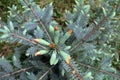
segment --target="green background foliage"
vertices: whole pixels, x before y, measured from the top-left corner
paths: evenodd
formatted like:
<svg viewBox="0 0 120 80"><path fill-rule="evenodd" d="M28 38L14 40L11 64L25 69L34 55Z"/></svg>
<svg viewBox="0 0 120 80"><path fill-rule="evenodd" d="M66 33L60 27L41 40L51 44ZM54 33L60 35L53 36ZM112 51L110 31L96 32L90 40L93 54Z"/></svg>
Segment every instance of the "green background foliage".
<svg viewBox="0 0 120 80"><path fill-rule="evenodd" d="M17 78L21 80L36 80L40 79L45 80L73 80L71 79L78 80L119 80L120 76L120 37L119 33L120 27L120 1L118 0L79 0L62 0L58 2L57 0L48 0L44 1L44 0L40 1L36 0L37 5L30 0L21 0L22 5L21 7L20 0L16 1L10 0L4 0L0 2L0 6L2 13L2 19L0 22L0 30L1 34L0 39L1 39L0 70L0 77L2 80L6 80L10 79L15 80ZM44 41L37 43L33 40L37 38L42 38ZM41 52L46 55L35 56L36 52ZM73 32L71 36L67 33L71 28ZM58 32L53 30L57 25L59 29ZM6 1L8 3L7 6L12 6L8 9L5 5ZM54 43L53 47L48 46L49 43ZM16 75L16 71L18 71L19 75ZM47 50L50 52L42 52ZM40 5L40 8L36 7ZM25 1L30 1L26 3Z"/></svg>

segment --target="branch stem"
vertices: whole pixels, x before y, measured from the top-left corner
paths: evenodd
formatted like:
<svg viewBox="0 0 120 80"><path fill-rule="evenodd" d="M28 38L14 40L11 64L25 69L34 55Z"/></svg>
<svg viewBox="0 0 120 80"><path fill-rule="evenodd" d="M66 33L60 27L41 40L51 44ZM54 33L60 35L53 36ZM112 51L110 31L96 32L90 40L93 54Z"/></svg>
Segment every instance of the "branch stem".
<svg viewBox="0 0 120 80"><path fill-rule="evenodd" d="M82 80L82 78L80 74L79 74L71 64L67 64L71 69L71 73L75 75L78 79L78 80Z"/></svg>
<svg viewBox="0 0 120 80"><path fill-rule="evenodd" d="M40 80L42 80L50 71L54 66L50 67L39 79Z"/></svg>
<svg viewBox="0 0 120 80"><path fill-rule="evenodd" d="M33 68L34 67L27 67L29 68L24 68L14 72L10 73L0 76L0 79L6 77L14 75L18 73L24 72Z"/></svg>
<svg viewBox="0 0 120 80"><path fill-rule="evenodd" d="M99 24L94 27L86 36L85 34L85 37L79 41L76 45L69 50L71 52L75 49L85 41L93 34L97 31L95 30L98 30L101 25L102 27L102 25L107 19L107 17L104 17L100 23L99 21Z"/></svg>
<svg viewBox="0 0 120 80"><path fill-rule="evenodd" d="M24 0L26 4L28 7L29 9L30 7L30 9L32 13L38 21L38 24L41 25L44 31L48 37L50 41L52 41L51 37L46 28L44 24L43 24L38 16L34 10L31 6L29 6L29 2L28 4L27 0Z"/></svg>
<svg viewBox="0 0 120 80"><path fill-rule="evenodd" d="M16 37L29 42L34 44L38 44L37 43L24 37L16 34L15 33L11 33L10 32L11 36ZM45 49L47 48L39 44L40 47L44 49Z"/></svg>
<svg viewBox="0 0 120 80"><path fill-rule="evenodd" d="M108 72L104 70L98 69L89 65L83 64L85 63L78 62L78 64L84 67L88 67L87 68L95 70L106 74L110 75L119 79L120 79L120 75L115 74Z"/></svg>

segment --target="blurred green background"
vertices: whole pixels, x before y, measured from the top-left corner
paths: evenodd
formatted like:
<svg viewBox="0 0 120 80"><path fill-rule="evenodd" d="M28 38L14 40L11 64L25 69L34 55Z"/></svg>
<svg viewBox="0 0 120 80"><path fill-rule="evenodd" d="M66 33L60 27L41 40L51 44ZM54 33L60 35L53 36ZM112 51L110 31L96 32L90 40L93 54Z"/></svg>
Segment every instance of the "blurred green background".
<svg viewBox="0 0 120 80"><path fill-rule="evenodd" d="M55 19L60 25L65 26L65 21L64 17L65 11L66 9L72 11L74 6L75 2L74 0L34 0L36 3L40 5L40 7L44 7L45 5L50 3L53 2L54 11L53 15L53 19ZM2 20L6 22L7 21L8 9L9 11L8 7L9 5L9 7L13 5L13 4L19 7L17 8L21 10L22 10L20 2L20 0L0 0L0 16L2 19ZM14 52L13 48L20 45L16 43L12 44L9 44L5 42L0 42L0 57L4 55L5 56L9 58ZM120 57L120 44L118 44L119 40L117 38L117 40L111 43L111 44L113 43L117 44L112 46L119 48L117 50L117 51L119 54ZM116 67L116 68L120 69L120 62L118 61L113 60L114 67L115 65ZM117 2L113 3L115 8L118 7L115 5L120 5L120 0L115 0L119 2L115 3ZM99 3L100 0L93 0L95 1L95 5L98 6L100 5L100 1ZM116 19L119 20L120 20L120 13L118 12L117 14ZM90 17L91 21L92 21L94 17L93 17L94 15L95 14L91 15L91 19ZM90 0L85 0L85 4L89 4L88 1ZM90 9L95 12L96 10L92 8ZM117 34L117 30L118 30L117 28L116 32ZM118 10L119 12L120 10Z"/></svg>

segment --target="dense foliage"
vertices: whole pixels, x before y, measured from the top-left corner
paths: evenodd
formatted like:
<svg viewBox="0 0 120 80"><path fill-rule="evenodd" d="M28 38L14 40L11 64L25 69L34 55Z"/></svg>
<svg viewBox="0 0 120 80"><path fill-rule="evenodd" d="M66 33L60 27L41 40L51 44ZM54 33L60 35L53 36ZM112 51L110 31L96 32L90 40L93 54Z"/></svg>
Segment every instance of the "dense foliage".
<svg viewBox="0 0 120 80"><path fill-rule="evenodd" d="M9 15L7 19L7 23L0 21L0 33L2 34L0 37L1 41L5 41L8 43L16 43L16 42L20 44L20 46L15 48L11 59L6 59L3 55L0 59L0 80L119 80L120 76L119 77L120 73L117 67L115 66L120 65L119 60L119 52L118 52L120 45L119 46L120 35L118 34L120 29L119 27L120 21L119 23L120 7L119 0L93 0L89 1L85 0L75 0L76 6L75 4L72 12L66 10L65 19L66 27L61 26L52 18L53 14L53 10L52 3L48 4L44 8L40 8L36 3L31 0L21 0L23 11L18 10L17 6L13 5L12 7L9 7L10 11L9 10Z"/></svg>

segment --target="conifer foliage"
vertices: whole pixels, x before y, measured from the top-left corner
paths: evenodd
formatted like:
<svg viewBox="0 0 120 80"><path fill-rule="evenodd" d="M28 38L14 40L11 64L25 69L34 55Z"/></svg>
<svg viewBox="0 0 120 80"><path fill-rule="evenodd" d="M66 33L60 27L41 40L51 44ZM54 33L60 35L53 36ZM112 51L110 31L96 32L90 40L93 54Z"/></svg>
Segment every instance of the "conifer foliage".
<svg viewBox="0 0 120 80"><path fill-rule="evenodd" d="M3 55L0 59L0 80L120 80L119 71L113 66L112 61L114 57L116 58L115 59L119 61L119 57L115 57L118 55L114 50L110 43L112 39L113 41L114 39L110 36L115 36L116 27L117 29L118 27L119 29L117 20L113 20L119 12L120 6L119 4L118 6L117 4L120 1L110 0L107 1L103 0L89 0L91 1L83 0L75 0L75 3L74 8L72 12L66 10L66 16L65 14L66 21L66 25L65 29L62 29L62 28L57 22L52 19L53 13L53 8L52 3L48 4L44 8L40 8L33 0L20 0L22 5L23 11L18 10L16 5L11 6L13 7L9 7L9 14L8 18L7 23L0 21L0 33L2 34L0 37L1 41L5 41L9 43L14 43L16 42L20 44L20 46L14 49L14 53L11 59L10 60L6 59ZM116 4L112 4L114 1ZM116 7L113 5L117 5ZM120 35L119 38L120 40Z"/></svg>

